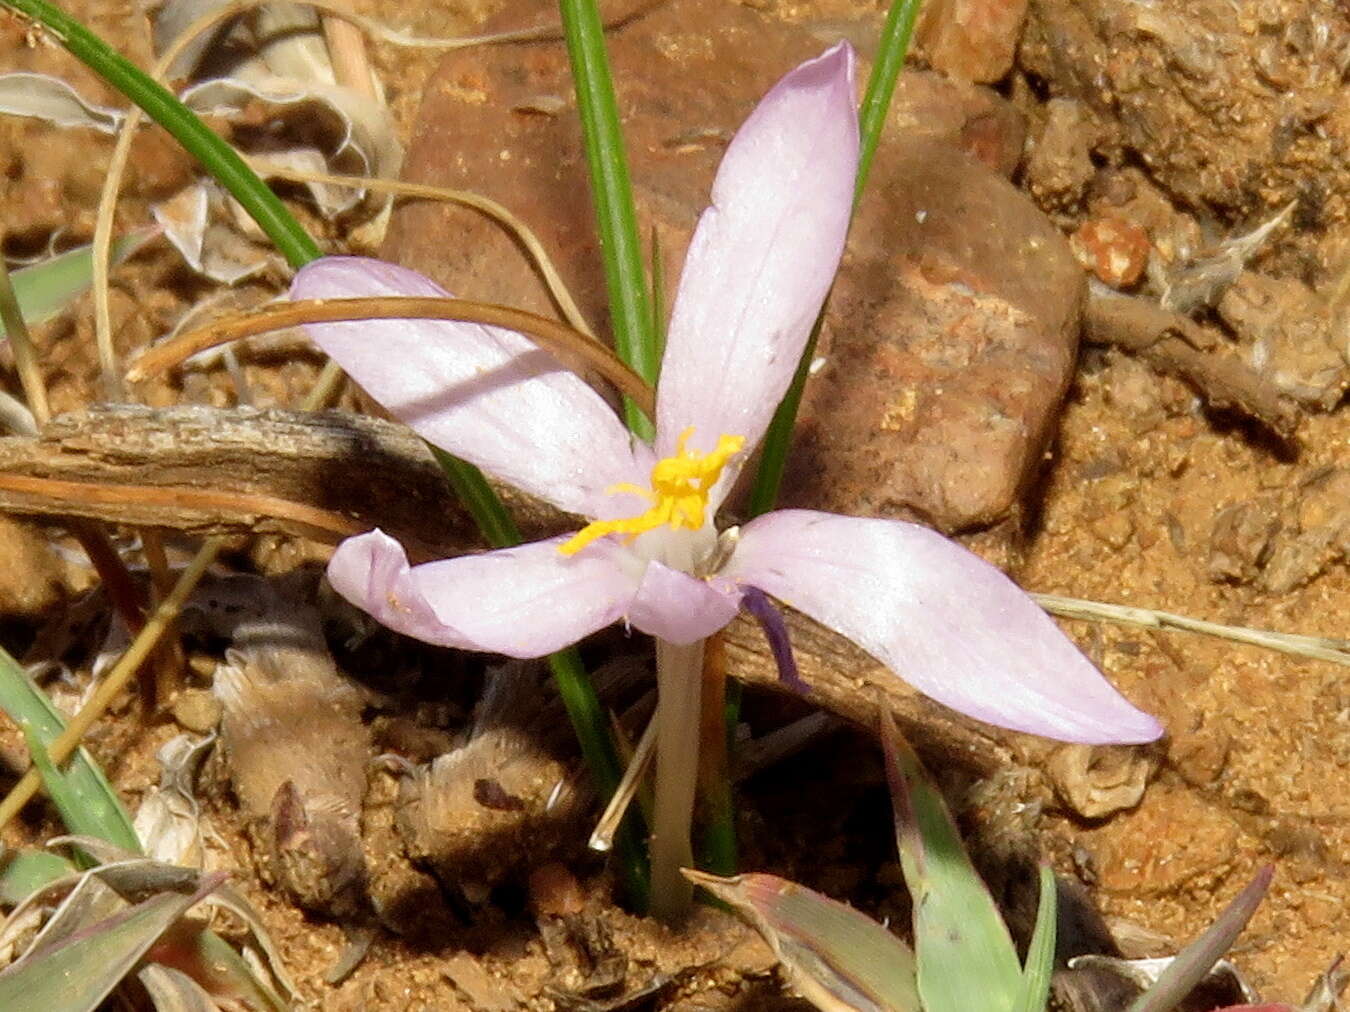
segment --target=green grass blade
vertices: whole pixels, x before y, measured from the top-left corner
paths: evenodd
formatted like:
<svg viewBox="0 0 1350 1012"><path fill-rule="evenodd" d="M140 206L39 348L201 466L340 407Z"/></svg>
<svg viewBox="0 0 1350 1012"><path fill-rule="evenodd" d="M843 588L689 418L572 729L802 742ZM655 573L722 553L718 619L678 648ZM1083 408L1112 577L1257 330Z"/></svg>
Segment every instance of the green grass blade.
<svg viewBox="0 0 1350 1012"><path fill-rule="evenodd" d="M47 759L46 749L64 730L64 722L55 707L7 652L0 648L0 706L30 737L33 761L43 773L48 791L70 833L99 837L130 851L141 852L141 847L128 814L102 772L83 749L77 750L64 772L55 770Z"/></svg>
<svg viewBox="0 0 1350 1012"><path fill-rule="evenodd" d="M579 742L586 765L603 800L608 801L618 786L622 773L609 722L579 655L573 647L551 655L548 659L551 672ZM614 853L629 901L637 911L646 911L649 904L650 878L639 808L631 805L615 838Z"/></svg>
<svg viewBox="0 0 1350 1012"><path fill-rule="evenodd" d="M428 443L434 457L445 473L449 482L490 546L494 548L512 547L521 543L522 537L514 520L480 470L475 466L452 455Z"/></svg>
<svg viewBox="0 0 1350 1012"><path fill-rule="evenodd" d="M1042 865L1039 874L1039 897L1037 917L1024 966L1020 990L1012 1012L1045 1012L1049 998L1056 946L1057 924L1057 888L1054 873L1047 865Z"/></svg>
<svg viewBox="0 0 1350 1012"><path fill-rule="evenodd" d="M603 24L595 0L561 0L560 9L580 114L608 290L615 349L619 356L646 381L654 384L660 367L626 153L605 45ZM631 431L649 441L655 432L651 421L626 397L623 413Z"/></svg>
<svg viewBox="0 0 1350 1012"><path fill-rule="evenodd" d="M7 852L0 860L0 906L12 908L34 892L59 879L76 872L75 866L59 855L44 850L23 849Z"/></svg>
<svg viewBox="0 0 1350 1012"><path fill-rule="evenodd" d="M26 324L35 325L50 319L66 308L91 285L92 277L92 246L85 245L12 272L11 279L21 314ZM142 229L118 239L112 244L111 261L119 264L146 243L155 234L153 229ZM0 337L6 336L5 328L0 321Z"/></svg>
<svg viewBox="0 0 1350 1012"><path fill-rule="evenodd" d="M901 737L888 713L883 716L881 731L888 779L895 807L897 839L904 874L913 899L915 946L918 968L918 985L926 1012L1010 1012L1021 988L1021 968L1011 937L988 890L971 863L941 795L906 742Z"/></svg>
<svg viewBox="0 0 1350 1012"><path fill-rule="evenodd" d="M855 188L855 210L862 195L922 0L894 0L888 12L876 58L860 110L860 159ZM762 444L760 461L750 493L748 511L752 518L774 509L778 497L796 418L828 302L828 298L817 318L793 379L773 417Z"/></svg>
<svg viewBox="0 0 1350 1012"><path fill-rule="evenodd" d="M861 199L883 128L897 81L905 59L922 0L893 0L879 42L877 54L860 109L860 158L855 189L855 208Z"/></svg>
<svg viewBox="0 0 1350 1012"><path fill-rule="evenodd" d="M317 245L285 208L281 201L226 143L169 92L74 19L46 0L0 0L5 5L42 24L76 57L142 109L151 118L179 141L239 202L294 268L320 256Z"/></svg>

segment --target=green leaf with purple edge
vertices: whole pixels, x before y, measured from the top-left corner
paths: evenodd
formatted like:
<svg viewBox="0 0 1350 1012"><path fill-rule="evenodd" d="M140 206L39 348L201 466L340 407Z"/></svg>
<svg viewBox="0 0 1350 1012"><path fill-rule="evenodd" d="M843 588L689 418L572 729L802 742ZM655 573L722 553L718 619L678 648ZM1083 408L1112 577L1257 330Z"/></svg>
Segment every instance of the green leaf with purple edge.
<svg viewBox="0 0 1350 1012"><path fill-rule="evenodd" d="M1053 870L1043 863L1039 872L1039 893L1037 917L1022 973L1021 989L1011 1012L1044 1012L1048 1002L1054 966L1057 934L1057 886Z"/></svg>
<svg viewBox="0 0 1350 1012"><path fill-rule="evenodd" d="M226 878L221 874L204 879L202 888L192 895L160 894L77 933L56 944L30 952L0 974L0 1009L50 1009L65 1012L92 1012L163 935L185 912Z"/></svg>
<svg viewBox="0 0 1350 1012"><path fill-rule="evenodd" d="M918 988L926 1012L969 1012L975 1008L997 1012L1013 1009L1022 987L1022 971L1012 939L988 890L971 863L943 799L887 712L881 719L881 735L894 807L897 839L904 874L913 899Z"/></svg>
<svg viewBox="0 0 1350 1012"><path fill-rule="evenodd" d="M914 956L905 942L854 908L792 882L767 874L747 874L726 878L684 869L684 875L746 918L776 953L792 983L801 994L825 1012L922 1012L923 1008L916 990Z"/></svg>
<svg viewBox="0 0 1350 1012"><path fill-rule="evenodd" d="M1130 1005L1128 1012L1167 1012L1183 1000L1209 972L1232 945L1257 909L1271 882L1274 872L1274 865L1266 865L1200 936L1177 955L1148 990Z"/></svg>

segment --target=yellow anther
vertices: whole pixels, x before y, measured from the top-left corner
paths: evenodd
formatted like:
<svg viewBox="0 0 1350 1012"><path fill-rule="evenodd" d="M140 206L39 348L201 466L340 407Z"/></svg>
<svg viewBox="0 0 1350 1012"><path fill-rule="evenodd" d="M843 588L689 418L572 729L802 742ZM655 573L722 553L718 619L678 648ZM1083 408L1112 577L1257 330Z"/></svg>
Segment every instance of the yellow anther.
<svg viewBox="0 0 1350 1012"><path fill-rule="evenodd" d="M744 436L721 435L713 451L703 454L685 449L693 430L689 427L679 436L675 454L657 462L652 469L650 490L626 484L615 486L609 492L631 492L647 498L653 505L643 513L632 517L593 522L558 547L563 555L573 555L597 539L612 534L625 535L631 539L642 533L667 525L674 529L697 530L703 526L708 497L730 459L741 450L745 442Z"/></svg>

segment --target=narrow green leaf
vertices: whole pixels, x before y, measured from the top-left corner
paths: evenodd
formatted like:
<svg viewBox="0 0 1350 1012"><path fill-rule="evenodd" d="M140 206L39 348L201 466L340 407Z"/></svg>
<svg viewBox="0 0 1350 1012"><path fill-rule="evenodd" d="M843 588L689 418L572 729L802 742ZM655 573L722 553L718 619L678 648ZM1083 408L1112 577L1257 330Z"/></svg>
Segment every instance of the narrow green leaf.
<svg viewBox="0 0 1350 1012"><path fill-rule="evenodd" d="M1021 988L1012 1012L1044 1012L1049 999L1056 947L1057 923L1057 888L1054 874L1049 866L1041 865L1039 876L1039 898L1036 922L1030 942L1021 980Z"/></svg>
<svg viewBox="0 0 1350 1012"><path fill-rule="evenodd" d="M666 276L665 261L655 225L651 228L650 255L651 300L651 326L655 347L656 358L659 363L664 354L666 339L666 305L665 294Z"/></svg>
<svg viewBox="0 0 1350 1012"><path fill-rule="evenodd" d="M24 849L7 851L0 859L0 906L13 907L25 898L43 887L76 871L73 865L58 855L43 850Z"/></svg>
<svg viewBox="0 0 1350 1012"><path fill-rule="evenodd" d="M90 286L92 279L92 246L85 245L12 272L11 279L24 322L34 325L44 322L65 309ZM112 263L120 263L146 243L156 232L152 229L142 229L115 240L111 253ZM0 338L7 334L0 322Z"/></svg>
<svg viewBox="0 0 1350 1012"><path fill-rule="evenodd" d="M64 730L64 722L54 706L8 653L0 648L0 706L34 741L33 760L43 771L48 791L70 832L99 837L128 850L140 852L141 848L130 817L104 775L83 749L78 750L67 764L65 771L55 771L47 760L46 749Z"/></svg>
<svg viewBox="0 0 1350 1012"><path fill-rule="evenodd" d="M922 0L894 0L890 7L860 111L860 160L855 188L854 210L861 198ZM777 501L796 418L828 303L828 297L816 320L792 381L773 417L761 446L761 457L749 497L748 511L751 518L772 510Z"/></svg>
<svg viewBox="0 0 1350 1012"><path fill-rule="evenodd" d="M926 1012L970 1012L973 1008L995 1012L1011 1010L1021 988L1021 969L1012 940L990 893L970 861L943 799L888 714L883 714L881 730L888 779L895 808L896 831L902 866L913 900L918 985Z"/></svg>
<svg viewBox="0 0 1350 1012"><path fill-rule="evenodd" d="M608 290L615 349L619 356L649 383L655 384L659 363L625 147L605 44L603 23L595 0L561 0L560 7L565 37L575 85ZM642 439L650 440L654 433L653 424L627 397L623 408L629 428Z"/></svg>
<svg viewBox="0 0 1350 1012"><path fill-rule="evenodd" d="M476 523L488 544L494 548L504 548L519 545L522 539L518 527L500 499L477 467L450 454L435 446L428 444L434 457L445 473L450 484Z"/></svg>
<svg viewBox="0 0 1350 1012"><path fill-rule="evenodd" d="M1171 960L1152 987L1130 1005L1128 1012L1168 1012L1181 1002L1209 972L1230 948L1255 912L1269 887L1274 874L1274 865L1266 865L1225 909L1207 930Z"/></svg>
<svg viewBox="0 0 1350 1012"><path fill-rule="evenodd" d="M75 56L134 103L179 141L239 202L294 268L320 256L317 245L285 208L284 204L249 168L231 146L212 131L177 98L70 16L46 0L0 0L3 4L42 24Z"/></svg>
<svg viewBox="0 0 1350 1012"><path fill-rule="evenodd" d="M879 42L877 54L860 109L860 159L855 190L855 209L863 193L900 72L904 62L922 0L893 0Z"/></svg>
<svg viewBox="0 0 1350 1012"><path fill-rule="evenodd" d="M882 926L851 907L792 882L766 874L743 874L729 879L685 869L685 875L746 918L773 949L798 990L824 1012L923 1012L915 982L915 957L906 944ZM974 1004L967 1011L988 1008Z"/></svg>

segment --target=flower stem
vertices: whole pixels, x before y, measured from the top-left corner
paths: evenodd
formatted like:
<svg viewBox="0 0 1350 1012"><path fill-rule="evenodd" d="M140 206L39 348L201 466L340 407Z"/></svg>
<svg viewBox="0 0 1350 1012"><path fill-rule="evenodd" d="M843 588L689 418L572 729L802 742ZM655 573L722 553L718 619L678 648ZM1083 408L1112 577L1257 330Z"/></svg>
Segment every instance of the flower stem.
<svg viewBox="0 0 1350 1012"><path fill-rule="evenodd" d="M657 717L658 727L653 825L650 845L652 884L651 914L670 922L686 914L692 899L692 884L681 875L680 868L692 866L691 827L699 764L700 708L704 640L683 647L657 639L656 644L658 695Z"/></svg>

